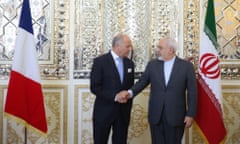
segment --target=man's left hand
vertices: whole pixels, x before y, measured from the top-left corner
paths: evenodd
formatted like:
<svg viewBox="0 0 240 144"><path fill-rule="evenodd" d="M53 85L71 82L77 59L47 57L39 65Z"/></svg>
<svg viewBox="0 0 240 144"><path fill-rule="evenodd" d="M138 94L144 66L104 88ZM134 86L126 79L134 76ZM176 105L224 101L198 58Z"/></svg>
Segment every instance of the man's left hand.
<svg viewBox="0 0 240 144"><path fill-rule="evenodd" d="M185 116L184 122L185 124L185 128L190 128L191 127L193 122L193 118L188 116Z"/></svg>

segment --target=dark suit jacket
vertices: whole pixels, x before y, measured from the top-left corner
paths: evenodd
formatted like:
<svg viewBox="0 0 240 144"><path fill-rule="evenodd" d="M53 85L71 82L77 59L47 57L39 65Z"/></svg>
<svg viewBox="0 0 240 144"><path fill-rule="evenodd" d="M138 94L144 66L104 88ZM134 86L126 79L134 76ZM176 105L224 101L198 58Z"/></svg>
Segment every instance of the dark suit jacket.
<svg viewBox="0 0 240 144"><path fill-rule="evenodd" d="M127 102L126 104L118 104L120 103L114 101L116 94L122 90L127 90L133 86L134 82L134 63L129 59L125 58L123 59L124 71L124 76L123 83L121 83L120 77L118 73L118 71L113 58L110 52L108 53L103 55L94 59L94 60L91 73L90 82L90 88L92 93L96 95L96 99L94 105L93 116L93 120L96 122L105 123L110 124L108 123L114 122L113 121L117 115L123 116L123 117L126 122L126 124L129 124L131 108L132 106L132 100Z"/></svg>
<svg viewBox="0 0 240 144"><path fill-rule="evenodd" d="M145 71L140 79L132 88L134 96L138 94L142 90L149 84L151 85L151 88L149 100L149 122L152 124L156 124L160 121L162 114L163 109L164 109L168 123L174 126L179 126L184 124L184 120L185 116L194 117L196 112L197 96L197 90L195 74L194 69L192 63L186 61L176 57L172 70L169 81L167 87L165 84L164 72L163 67L163 61L156 59L149 62L145 70Z"/></svg>

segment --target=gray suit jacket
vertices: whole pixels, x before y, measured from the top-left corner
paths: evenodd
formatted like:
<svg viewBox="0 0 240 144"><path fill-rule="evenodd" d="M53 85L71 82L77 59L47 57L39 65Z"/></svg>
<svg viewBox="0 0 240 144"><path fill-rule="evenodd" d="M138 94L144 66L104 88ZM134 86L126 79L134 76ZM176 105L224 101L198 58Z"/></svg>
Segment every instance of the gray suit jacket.
<svg viewBox="0 0 240 144"><path fill-rule="evenodd" d="M184 120L185 116L194 117L196 112L197 98L197 89L195 73L193 65L189 62L176 57L172 70L169 81L167 87L165 84L164 72L163 67L164 62L160 60L156 59L149 62L142 76L136 84L132 87L133 95L135 96L145 88L149 83L150 85L149 109L148 113L149 119L150 124L156 124L160 121L162 114L163 109L164 109L168 123L173 126L177 126L184 125Z"/></svg>

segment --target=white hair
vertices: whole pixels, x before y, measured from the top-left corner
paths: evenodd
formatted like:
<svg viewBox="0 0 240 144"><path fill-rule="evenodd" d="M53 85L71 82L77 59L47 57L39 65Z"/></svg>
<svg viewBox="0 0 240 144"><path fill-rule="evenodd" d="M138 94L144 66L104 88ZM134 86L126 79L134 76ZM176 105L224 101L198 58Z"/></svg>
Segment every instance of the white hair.
<svg viewBox="0 0 240 144"><path fill-rule="evenodd" d="M122 33L118 33L120 34L115 35L112 41L112 49L115 45L116 47L116 44L120 45L123 41L123 40L126 35L128 38L128 35Z"/></svg>
<svg viewBox="0 0 240 144"><path fill-rule="evenodd" d="M176 43L175 39L168 37L166 39L165 37L167 44L167 45L169 48L173 48L175 52L176 52L178 48L177 41Z"/></svg>

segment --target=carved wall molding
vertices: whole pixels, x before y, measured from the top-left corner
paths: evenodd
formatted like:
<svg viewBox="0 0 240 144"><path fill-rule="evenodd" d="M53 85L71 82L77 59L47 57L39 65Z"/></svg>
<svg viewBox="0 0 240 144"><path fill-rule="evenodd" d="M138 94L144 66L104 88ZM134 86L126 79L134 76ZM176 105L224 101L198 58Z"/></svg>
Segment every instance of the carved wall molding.
<svg viewBox="0 0 240 144"><path fill-rule="evenodd" d="M48 126L48 134L46 139L29 130L28 129L27 136L27 143L29 144L42 143L67 143L67 125L68 117L67 119L68 112L67 114L68 107L67 103L68 99L67 94L67 86L65 85L45 85L44 84L43 89L45 108ZM0 86L0 91L1 95L0 100L0 113L1 111L0 120L1 129L0 134L0 139L2 144L14 143L23 144L25 143L24 137L25 137L24 129L25 129L23 125L19 124L12 120L6 119L3 115L3 111L5 98L7 90L7 86L5 84L4 86Z"/></svg>

